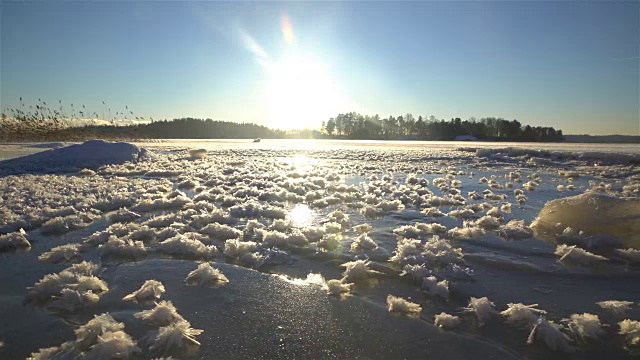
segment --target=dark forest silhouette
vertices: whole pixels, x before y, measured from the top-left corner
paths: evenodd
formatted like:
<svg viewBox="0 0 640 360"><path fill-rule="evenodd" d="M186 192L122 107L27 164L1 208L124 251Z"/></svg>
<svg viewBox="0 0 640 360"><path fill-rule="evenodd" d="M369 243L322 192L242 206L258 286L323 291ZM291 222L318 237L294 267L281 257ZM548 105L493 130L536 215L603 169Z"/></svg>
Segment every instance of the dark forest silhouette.
<svg viewBox="0 0 640 360"><path fill-rule="evenodd" d="M395 117L381 118L377 115L372 116L349 112L330 119L322 124L322 132L332 138L365 139L404 139L427 140L454 140L459 136L470 136L481 140L504 141L539 141L548 142L563 141L563 135L561 130L557 130L552 127L533 127L521 124L518 120L509 121L502 118L488 117L477 120L473 118L464 121L459 118L455 118L447 121L430 116L427 120L419 116L417 120L411 114Z"/></svg>
<svg viewBox="0 0 640 360"><path fill-rule="evenodd" d="M114 140L174 139L244 139L267 138L304 138L319 137L319 131L305 130L288 131L271 129L264 126L251 123L238 123L208 119L182 118L180 119L156 121L152 123L137 123L122 125L89 125L52 128L44 131L42 127L32 130L23 128L11 130L0 125L0 141L6 142L19 141L77 141L94 138Z"/></svg>

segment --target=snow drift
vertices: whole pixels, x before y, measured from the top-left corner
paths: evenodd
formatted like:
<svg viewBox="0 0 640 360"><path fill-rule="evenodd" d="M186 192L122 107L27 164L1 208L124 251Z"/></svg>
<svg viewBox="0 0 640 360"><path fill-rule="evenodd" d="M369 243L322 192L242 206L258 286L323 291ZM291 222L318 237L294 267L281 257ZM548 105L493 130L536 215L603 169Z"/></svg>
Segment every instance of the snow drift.
<svg viewBox="0 0 640 360"><path fill-rule="evenodd" d="M103 165L112 164L119 164L131 161L135 161L146 151L133 144L124 142L109 142L102 140L90 140L80 144L76 144L60 148L58 148L4 161L0 161L0 175L5 175L18 174L30 172L60 173L61 172L78 171L84 168L97 168Z"/></svg>

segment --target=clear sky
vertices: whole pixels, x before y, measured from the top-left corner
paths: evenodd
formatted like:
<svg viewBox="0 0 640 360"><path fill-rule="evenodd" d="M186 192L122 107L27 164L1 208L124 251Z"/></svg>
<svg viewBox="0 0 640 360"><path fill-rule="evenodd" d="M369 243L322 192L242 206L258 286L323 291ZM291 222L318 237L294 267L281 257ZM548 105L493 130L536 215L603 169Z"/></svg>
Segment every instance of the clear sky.
<svg viewBox="0 0 640 360"><path fill-rule="evenodd" d="M196 1L0 2L1 108L17 107L19 96L34 106L39 97L50 103L82 104L100 113L103 99L113 111L129 106L138 115L159 119L189 116L243 122L254 122L282 128L319 127L321 121L345 111L397 116L405 113L442 118L496 116L536 126L552 126L570 134L580 133L640 135L640 2L515 1L423 2L238 2Z"/></svg>

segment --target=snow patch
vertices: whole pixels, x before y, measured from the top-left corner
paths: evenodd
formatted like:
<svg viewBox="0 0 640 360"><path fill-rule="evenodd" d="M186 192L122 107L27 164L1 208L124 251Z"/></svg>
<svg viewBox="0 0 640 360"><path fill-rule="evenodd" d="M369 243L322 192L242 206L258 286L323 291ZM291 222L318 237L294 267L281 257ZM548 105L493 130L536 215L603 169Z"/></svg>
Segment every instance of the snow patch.
<svg viewBox="0 0 640 360"><path fill-rule="evenodd" d="M13 174L18 174L30 172L44 172L48 173L57 172L67 172L71 169L80 170L84 168L95 169L101 166L109 164L119 164L132 161L137 161L140 156L146 152L133 144L124 142L109 142L102 140L90 140L80 144L76 144L60 148L44 151L18 158L2 161L0 161L0 174L4 175Z"/></svg>

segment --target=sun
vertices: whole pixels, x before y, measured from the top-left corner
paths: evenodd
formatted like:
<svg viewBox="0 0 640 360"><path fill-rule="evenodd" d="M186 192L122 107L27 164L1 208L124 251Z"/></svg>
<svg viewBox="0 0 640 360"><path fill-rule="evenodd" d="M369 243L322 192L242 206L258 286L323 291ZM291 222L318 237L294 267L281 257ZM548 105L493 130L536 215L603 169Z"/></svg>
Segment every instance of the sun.
<svg viewBox="0 0 640 360"><path fill-rule="evenodd" d="M321 122L337 115L341 100L337 87L331 76L329 66L308 56L286 56L269 68L267 92L270 125L277 128L286 129L319 128Z"/></svg>

